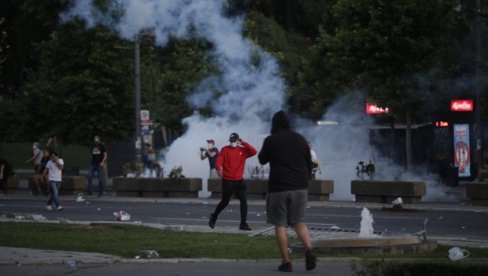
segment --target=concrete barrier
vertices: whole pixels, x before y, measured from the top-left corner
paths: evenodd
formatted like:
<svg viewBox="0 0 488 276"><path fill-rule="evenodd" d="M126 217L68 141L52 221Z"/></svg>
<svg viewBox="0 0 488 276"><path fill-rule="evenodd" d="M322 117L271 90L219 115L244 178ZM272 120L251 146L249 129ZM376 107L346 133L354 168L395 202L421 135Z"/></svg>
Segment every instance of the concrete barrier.
<svg viewBox="0 0 488 276"><path fill-rule="evenodd" d="M422 197L426 195L426 186L424 182L414 181L391 181L369 180L353 180L351 183L351 193L355 195L356 202L366 202L389 203L400 196L404 203L416 203L420 202Z"/></svg>
<svg viewBox="0 0 488 276"><path fill-rule="evenodd" d="M62 181L62 182L59 193L61 195L76 195L85 191L86 191L88 182L87 177L81 176L63 176Z"/></svg>
<svg viewBox="0 0 488 276"><path fill-rule="evenodd" d="M117 194L118 196L141 197L173 197L194 198L198 198L198 193L202 188L202 178L182 178L174 179L166 178L162 179L158 178L138 178L114 177L112 180L113 189Z"/></svg>
<svg viewBox="0 0 488 276"><path fill-rule="evenodd" d="M330 193L333 193L333 189L334 185L333 180L312 180L309 185L308 199L314 201L329 200ZM258 179L245 179L247 187L247 195L248 199L260 199L262 200L266 198L268 182L268 180ZM219 178L214 178L212 179L208 179L208 190L212 193L211 198L215 198L217 199L221 198L222 190L222 180Z"/></svg>
<svg viewBox="0 0 488 276"><path fill-rule="evenodd" d="M12 194L16 192L16 191L19 187L19 178L17 175L13 175L9 177L6 183L3 183L3 193L8 194Z"/></svg>
<svg viewBox="0 0 488 276"><path fill-rule="evenodd" d="M473 182L466 184L466 194L474 206L475 205L488 206L488 183L486 182Z"/></svg>
<svg viewBox="0 0 488 276"><path fill-rule="evenodd" d="M28 184L29 190L33 193L31 194L37 195L38 193L37 186L35 185L34 178L33 176L32 176L28 178ZM45 181L41 182L40 183L40 187L42 191L42 192L46 192L48 189L48 187L47 182L43 182Z"/></svg>
<svg viewBox="0 0 488 276"><path fill-rule="evenodd" d="M87 178L83 176L62 176L62 183L60 187L59 194L62 195L76 195L85 192L87 187ZM33 194L37 194L37 187L34 182L32 175L28 180L29 189L31 190ZM47 191L47 183L41 181L40 186L43 191Z"/></svg>

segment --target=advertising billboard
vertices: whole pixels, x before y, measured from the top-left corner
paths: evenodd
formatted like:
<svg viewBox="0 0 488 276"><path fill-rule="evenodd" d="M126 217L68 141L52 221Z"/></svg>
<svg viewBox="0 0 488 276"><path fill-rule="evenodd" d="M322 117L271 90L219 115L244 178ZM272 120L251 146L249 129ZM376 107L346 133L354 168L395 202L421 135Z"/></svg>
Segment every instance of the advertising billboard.
<svg viewBox="0 0 488 276"><path fill-rule="evenodd" d="M459 100L460 99L456 100L451 100L450 109L454 112L472 112L474 109L473 100L469 99Z"/></svg>
<svg viewBox="0 0 488 276"><path fill-rule="evenodd" d="M375 104L370 103L366 103L366 113L370 115L381 114L385 114L389 113L389 108L387 107L381 107Z"/></svg>
<svg viewBox="0 0 488 276"><path fill-rule="evenodd" d="M454 136L453 140L454 146L454 161L455 165L458 169L458 177L471 177L470 162L471 158L470 149L469 128L469 124L454 124L453 126Z"/></svg>

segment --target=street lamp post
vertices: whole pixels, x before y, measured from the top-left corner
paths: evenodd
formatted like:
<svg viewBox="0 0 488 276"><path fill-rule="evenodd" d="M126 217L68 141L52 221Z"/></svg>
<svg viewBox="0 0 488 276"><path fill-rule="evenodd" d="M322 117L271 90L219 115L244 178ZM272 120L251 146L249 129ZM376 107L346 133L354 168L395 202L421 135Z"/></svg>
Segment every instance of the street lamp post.
<svg viewBox="0 0 488 276"><path fill-rule="evenodd" d="M144 147L144 143L143 138L141 134L141 120L140 116L141 104L141 92L140 69L140 44L139 35L137 35L134 42L134 62L135 84L134 82L135 88L134 98L135 100L135 131L134 135L135 157L135 161L142 162L142 155Z"/></svg>

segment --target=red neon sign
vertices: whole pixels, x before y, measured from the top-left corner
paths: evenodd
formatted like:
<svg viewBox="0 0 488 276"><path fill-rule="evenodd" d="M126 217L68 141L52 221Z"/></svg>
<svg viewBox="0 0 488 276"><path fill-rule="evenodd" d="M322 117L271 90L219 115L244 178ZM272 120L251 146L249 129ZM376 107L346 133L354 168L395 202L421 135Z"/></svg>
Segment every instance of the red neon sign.
<svg viewBox="0 0 488 276"><path fill-rule="evenodd" d="M450 109L454 112L469 112L473 111L474 107L473 106L473 100L469 99L464 99L466 100L451 100Z"/></svg>
<svg viewBox="0 0 488 276"><path fill-rule="evenodd" d="M366 113L371 115L378 114L382 114L389 113L389 108L387 107L385 108L377 106L376 104L366 103Z"/></svg>
<svg viewBox="0 0 488 276"><path fill-rule="evenodd" d="M435 124L436 127L447 127L449 126L449 122L445 121L436 121Z"/></svg>

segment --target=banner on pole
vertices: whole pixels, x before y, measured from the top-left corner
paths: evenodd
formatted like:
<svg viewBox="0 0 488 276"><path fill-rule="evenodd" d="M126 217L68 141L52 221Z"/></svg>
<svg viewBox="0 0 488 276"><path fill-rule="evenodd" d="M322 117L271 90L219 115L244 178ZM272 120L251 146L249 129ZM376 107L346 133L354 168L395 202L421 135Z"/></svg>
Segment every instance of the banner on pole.
<svg viewBox="0 0 488 276"><path fill-rule="evenodd" d="M454 134L454 140L453 138L454 146L454 161L455 165L458 169L458 177L470 177L471 175L470 162L471 158L470 149L470 143L469 124L454 124L453 128Z"/></svg>

